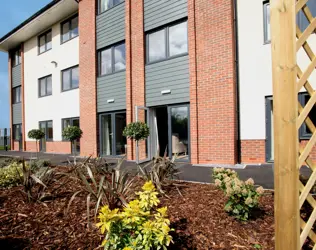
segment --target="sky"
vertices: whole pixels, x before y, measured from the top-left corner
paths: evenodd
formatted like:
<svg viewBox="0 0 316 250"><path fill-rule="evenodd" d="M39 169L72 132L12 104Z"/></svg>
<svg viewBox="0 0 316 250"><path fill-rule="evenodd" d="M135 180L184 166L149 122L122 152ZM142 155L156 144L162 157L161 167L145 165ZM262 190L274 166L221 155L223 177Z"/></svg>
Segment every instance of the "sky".
<svg viewBox="0 0 316 250"><path fill-rule="evenodd" d="M0 17L0 37L5 35L22 22L31 16L40 9L49 3L52 0L1 0ZM8 57L7 53L0 52L0 129L5 128L10 126L9 117L9 101L8 78Z"/></svg>

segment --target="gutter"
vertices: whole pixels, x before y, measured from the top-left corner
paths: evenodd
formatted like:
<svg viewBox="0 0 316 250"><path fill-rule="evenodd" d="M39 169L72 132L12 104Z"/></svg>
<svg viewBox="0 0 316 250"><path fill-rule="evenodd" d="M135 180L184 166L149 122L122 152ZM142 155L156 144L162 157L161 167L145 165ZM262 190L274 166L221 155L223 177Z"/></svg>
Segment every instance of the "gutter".
<svg viewBox="0 0 316 250"><path fill-rule="evenodd" d="M239 61L239 52L238 31L238 17L237 4L237 0L233 0L233 4L234 18L233 23L234 21L234 30L235 50L235 60L236 80L236 113L237 133L237 138L236 142L237 146L237 163L241 163L241 148L240 127L240 82Z"/></svg>

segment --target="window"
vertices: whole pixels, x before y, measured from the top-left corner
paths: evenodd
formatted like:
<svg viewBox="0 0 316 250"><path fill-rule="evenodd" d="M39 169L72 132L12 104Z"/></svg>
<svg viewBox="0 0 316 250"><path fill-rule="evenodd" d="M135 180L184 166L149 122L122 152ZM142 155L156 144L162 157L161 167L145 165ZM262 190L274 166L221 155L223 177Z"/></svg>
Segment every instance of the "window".
<svg viewBox="0 0 316 250"><path fill-rule="evenodd" d="M68 118L62 119L62 130L63 130L68 127L71 126L75 126L80 127L80 125L79 118L77 117L75 118Z"/></svg>
<svg viewBox="0 0 316 250"><path fill-rule="evenodd" d="M300 128L300 139L309 139L312 135L311 131L310 131L306 125L305 121ZM304 107L306 105L310 98L309 94L305 93L299 93L299 100L301 104ZM316 108L314 105L313 107L308 115L308 116L312 121L315 125L316 123Z"/></svg>
<svg viewBox="0 0 316 250"><path fill-rule="evenodd" d="M39 79L39 97L42 97L52 95L52 77L51 75Z"/></svg>
<svg viewBox="0 0 316 250"><path fill-rule="evenodd" d="M187 21L170 26L166 27L160 30L147 34L147 62L149 63L167 59L168 58L186 54L188 53L188 46L187 25Z"/></svg>
<svg viewBox="0 0 316 250"><path fill-rule="evenodd" d="M22 97L21 93L22 95L21 90L21 86L13 88L12 97L12 103L15 104L16 104L21 102L21 95Z"/></svg>
<svg viewBox="0 0 316 250"><path fill-rule="evenodd" d="M61 24L61 42L63 43L69 40L78 36L79 35L78 24L78 15L75 16L65 21Z"/></svg>
<svg viewBox="0 0 316 250"><path fill-rule="evenodd" d="M297 15L297 23L301 31L304 32L305 30L308 26L310 24L308 20L302 10L300 10ZM310 11L313 17L316 17L316 1L314 0L308 0L306 4Z"/></svg>
<svg viewBox="0 0 316 250"><path fill-rule="evenodd" d="M79 87L79 67L77 66L70 68L62 71L62 91L65 91L77 88Z"/></svg>
<svg viewBox="0 0 316 250"><path fill-rule="evenodd" d="M39 46L39 54L43 53L51 49L52 47L52 31L50 30L45 33L39 36L38 40Z"/></svg>
<svg viewBox="0 0 316 250"><path fill-rule="evenodd" d="M43 121L39 122L39 129L40 129L45 133L45 137L44 138L48 141L52 141L53 139L53 121L49 120L51 121Z"/></svg>
<svg viewBox="0 0 316 250"><path fill-rule="evenodd" d="M123 0L99 0L99 13L101 13L125 1Z"/></svg>
<svg viewBox="0 0 316 250"><path fill-rule="evenodd" d="M264 42L266 43L270 43L271 38L270 29L270 6L269 2L264 2L263 8L264 14Z"/></svg>
<svg viewBox="0 0 316 250"><path fill-rule="evenodd" d="M21 64L21 49L17 49L19 50L14 50L16 51L12 52L11 56L12 60L12 67L14 67Z"/></svg>
<svg viewBox="0 0 316 250"><path fill-rule="evenodd" d="M13 140L18 141L21 139L22 133L22 124L16 124L14 125L13 126Z"/></svg>
<svg viewBox="0 0 316 250"><path fill-rule="evenodd" d="M125 70L126 66L126 58L125 43L120 43L122 44L119 44L103 50L99 52L99 74L100 76L117 72L124 70Z"/></svg>

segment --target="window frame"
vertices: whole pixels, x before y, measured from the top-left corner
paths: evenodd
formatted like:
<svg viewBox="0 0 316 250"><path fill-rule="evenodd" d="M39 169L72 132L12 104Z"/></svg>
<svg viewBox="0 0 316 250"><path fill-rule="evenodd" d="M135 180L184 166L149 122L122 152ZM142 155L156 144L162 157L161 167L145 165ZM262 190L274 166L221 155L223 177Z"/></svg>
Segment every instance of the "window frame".
<svg viewBox="0 0 316 250"><path fill-rule="evenodd" d="M17 87L12 88L12 104L18 104L22 102L22 90L21 86L17 86ZM16 98L16 94L15 92L18 88L19 90L19 100L17 103L15 96Z"/></svg>
<svg viewBox="0 0 316 250"><path fill-rule="evenodd" d="M18 124L14 124L12 125L13 127L13 141L19 141L21 140L20 135L22 136L22 123ZM16 127L19 126L19 136L20 137L16 138Z"/></svg>
<svg viewBox="0 0 316 250"><path fill-rule="evenodd" d="M79 17L78 13L77 13L73 15L62 22L60 24L60 44L63 44L73 39L78 37L79 35ZM76 36L72 37L71 36L72 31L71 22L71 21L76 18L78 18L78 27L77 25L78 30L78 34ZM70 34L70 38L64 41L63 40L63 25L65 24L68 23L69 31L68 31Z"/></svg>
<svg viewBox="0 0 316 250"><path fill-rule="evenodd" d="M38 98L47 97L47 96L51 96L53 93L52 74L45 76L38 79ZM52 93L51 94L47 94L47 80L50 76L51 80L51 85L52 85L51 87L52 91L51 91ZM42 79L45 79L45 95L41 95L41 83L40 85Z"/></svg>
<svg viewBox="0 0 316 250"><path fill-rule="evenodd" d="M21 65L22 61L22 50L23 49L19 48L14 50L11 52L11 68L13 68L17 66ZM18 52L18 63L16 63L16 59L15 61L16 55ZM14 61L14 65L13 63Z"/></svg>
<svg viewBox="0 0 316 250"><path fill-rule="evenodd" d="M170 56L169 35L169 30L170 28L180 24L185 23L187 24L187 35L186 33L187 39L187 45L189 44L188 29L188 19L186 18L184 19L178 20L174 22L168 24L161 27L158 27L154 29L149 31L145 34L146 44L146 65L150 65L151 64L160 62L173 59L179 57L185 56L189 54L189 51L182 53L176 55ZM149 47L150 45L149 40L149 36L154 33L161 31L162 30L166 31L165 32L165 58L152 61L149 60Z"/></svg>
<svg viewBox="0 0 316 250"><path fill-rule="evenodd" d="M74 66L61 70L61 92L66 92L71 90L78 89L80 84L79 69L79 64ZM65 90L64 87L64 80L63 73L67 71L70 71L70 88ZM72 79L72 70L76 68L78 68L78 80L79 78L78 86L76 87L72 87L73 82Z"/></svg>
<svg viewBox="0 0 316 250"><path fill-rule="evenodd" d="M53 141L54 136L53 131L54 133L53 129L54 131L53 126L53 120L47 120L43 121L39 121L39 129L41 129L41 123L44 123L45 125L45 138L44 136L45 141ZM52 138L48 138L48 132L47 134L48 128L48 123L51 122L52 124L52 136L53 134Z"/></svg>
<svg viewBox="0 0 316 250"><path fill-rule="evenodd" d="M268 26L267 24L269 20L268 21L267 14L267 6L271 7L270 6L270 5L269 1L264 1L263 4L263 32L264 44L270 44L271 42L271 31L270 34L270 39L268 39Z"/></svg>
<svg viewBox="0 0 316 250"><path fill-rule="evenodd" d="M125 62L126 60L126 45L125 40L120 42L119 42L109 46L103 48L98 51L98 77L106 76L109 75L121 72L126 71L126 63L125 65L125 69L120 69L122 70L115 71L115 48L119 46L124 44L125 46ZM111 50L111 72L109 73L101 74L102 60L102 52L109 49Z"/></svg>
<svg viewBox="0 0 316 250"><path fill-rule="evenodd" d="M304 121L299 129L299 140L306 140L311 138L312 134L313 133L307 133L307 127L305 122ZM298 95L298 99L302 106L304 107L306 104L304 102L305 96L309 96L310 95L306 92L300 92Z"/></svg>
<svg viewBox="0 0 316 250"><path fill-rule="evenodd" d="M49 29L38 36L38 55L40 55L46 52L51 50L52 48L52 44L53 46L52 41L53 40L52 37L53 39L52 33L52 29ZM45 36L45 51L41 52L40 51L40 38L42 37ZM48 34L51 33L51 48L47 49L47 34Z"/></svg>
<svg viewBox="0 0 316 250"><path fill-rule="evenodd" d="M73 122L74 120L78 120L79 122L79 129L80 127L80 117L71 117L69 118L62 118L61 121L61 129L62 129L61 131L63 132L65 128L64 125L64 121L66 120L70 120L70 124L72 124L69 126L73 126ZM70 141L66 139L65 139L62 135L62 141Z"/></svg>
<svg viewBox="0 0 316 250"><path fill-rule="evenodd" d="M103 11L101 11L101 0L98 0L98 15L100 15L115 7L121 5L119 4L125 3L125 0L124 0L121 2L115 5L113 4L113 0L110 0L112 4L110 5L112 6L107 9Z"/></svg>

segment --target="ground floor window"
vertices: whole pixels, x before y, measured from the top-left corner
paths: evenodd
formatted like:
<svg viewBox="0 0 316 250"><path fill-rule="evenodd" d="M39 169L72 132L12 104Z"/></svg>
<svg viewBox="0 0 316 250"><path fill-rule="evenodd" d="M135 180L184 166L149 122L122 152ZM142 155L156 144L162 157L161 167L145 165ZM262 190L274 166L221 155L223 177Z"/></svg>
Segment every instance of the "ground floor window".
<svg viewBox="0 0 316 250"><path fill-rule="evenodd" d="M126 154L126 139L123 135L123 131L126 125L126 112L113 112L109 113L101 114L99 118L100 128L100 152L102 156L121 156Z"/></svg>
<svg viewBox="0 0 316 250"><path fill-rule="evenodd" d="M51 121L43 121L39 122L39 129L45 133L45 137L40 141L40 151L45 152L46 150L46 141L52 141L53 139L53 121L49 120Z"/></svg>
<svg viewBox="0 0 316 250"><path fill-rule="evenodd" d="M76 118L68 118L62 119L62 131L66 128L70 126L75 126L80 128L80 122L79 117L74 117ZM80 154L80 139L79 139L73 143L75 144L74 149L72 146L72 153ZM64 137L63 140L65 140ZM75 153L74 151L75 149Z"/></svg>
<svg viewBox="0 0 316 250"><path fill-rule="evenodd" d="M22 136L22 124L17 124L13 125L13 140L17 141L21 141L20 140Z"/></svg>

